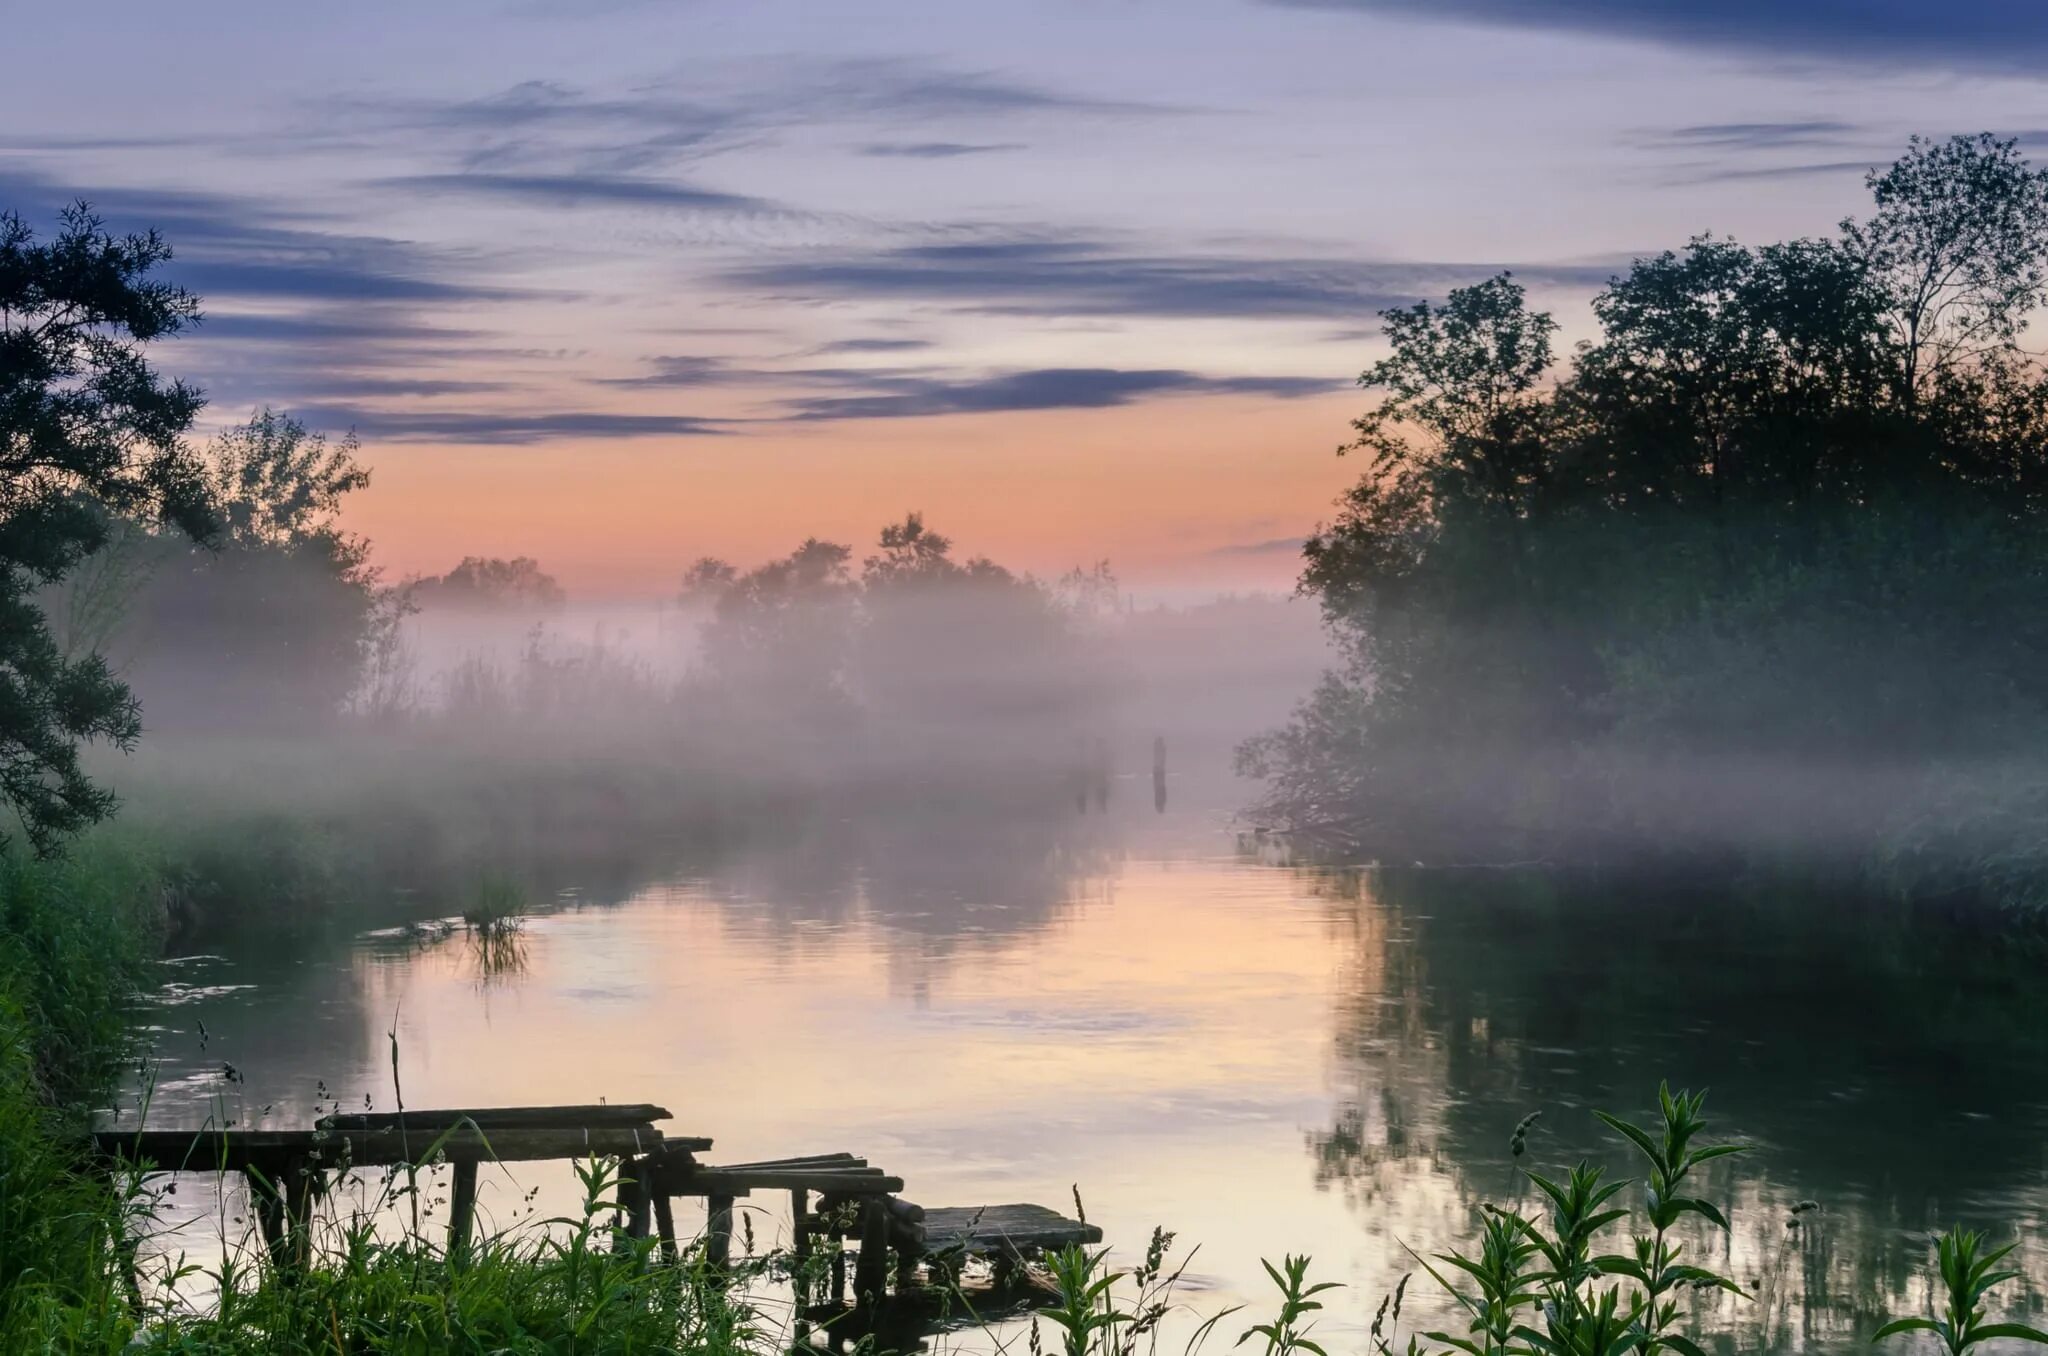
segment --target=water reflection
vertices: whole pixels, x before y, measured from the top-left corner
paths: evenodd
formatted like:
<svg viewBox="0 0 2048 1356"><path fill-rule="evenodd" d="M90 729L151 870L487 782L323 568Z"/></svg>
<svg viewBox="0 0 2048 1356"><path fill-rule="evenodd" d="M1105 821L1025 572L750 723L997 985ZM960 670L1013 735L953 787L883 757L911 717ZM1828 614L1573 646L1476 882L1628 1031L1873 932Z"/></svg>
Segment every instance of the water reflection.
<svg viewBox="0 0 2048 1356"><path fill-rule="evenodd" d="M1920 1307L1927 1234L1956 1221L2023 1240L2018 1257L2036 1278L2045 1274L2043 1148L2048 1109L2040 1079L2048 1036L2031 957L1878 915L1869 900L1645 896L1512 873L1391 873L1304 877L1339 906L1346 928L1334 1041L1350 1084L1328 1126L1308 1136L1318 1182L1413 1241L1469 1235L1479 1202L1528 1202L1509 1168L1508 1137L1528 1110L1546 1112L1531 1145L1536 1161L1563 1166L1581 1159L1630 1166L1587 1109L1643 1110L1658 1080L1715 1090L1710 1110L1726 1135L1756 1145L1755 1154L1712 1165L1712 1197L1731 1206L1735 1230L1694 1241L1757 1297L1719 1302L1714 1322L1745 1333L1744 1350L1847 1349L1889 1315ZM2015 1293L2017 1308L2040 1310L2038 1289ZM1821 1207L1794 1223L1792 1205L1808 1199Z"/></svg>
<svg viewBox="0 0 2048 1356"><path fill-rule="evenodd" d="M1851 1350L1882 1313L1916 1305L1925 1231L1954 1219L2023 1234L2027 1266L2048 1276L2043 1002L2029 957L1931 937L1860 902L1642 895L1508 873L1326 873L1240 857L1208 829L1129 797L1144 823L1127 816L822 821L706 856L622 891L560 883L519 932L520 964L487 974L463 936L386 931L296 956L236 955L180 967L183 1001L161 1013L167 1081L157 1123L207 1114L301 1120L322 1100L390 1105L392 1034L413 1105L653 1099L677 1110L679 1132L712 1134L731 1158L853 1149L909 1179L909 1196L932 1206L1030 1199L1059 1206L1077 1182L1111 1238L1135 1249L1158 1222L1203 1245L1195 1272L1202 1306L1265 1302L1260 1256L1310 1250L1322 1275L1344 1281L1323 1327L1335 1350L1358 1346L1379 1297L1425 1252L1471 1236L1477 1204L1517 1197L1506 1142L1520 1116L1543 1108L1531 1162L1622 1161L1586 1109L1640 1110L1660 1078L1712 1089L1716 1124L1760 1151L1715 1165L1710 1194L1737 1212L1734 1233L1700 1243L1755 1294L1716 1315L1743 1334L1743 1349ZM529 1166L494 1187L503 1209L568 1194L567 1171ZM1792 1230L1789 1207L1810 1197L1823 1208ZM1450 1317L1418 1284L1410 1306ZM762 1215L755 1232L771 1243L781 1222Z"/></svg>

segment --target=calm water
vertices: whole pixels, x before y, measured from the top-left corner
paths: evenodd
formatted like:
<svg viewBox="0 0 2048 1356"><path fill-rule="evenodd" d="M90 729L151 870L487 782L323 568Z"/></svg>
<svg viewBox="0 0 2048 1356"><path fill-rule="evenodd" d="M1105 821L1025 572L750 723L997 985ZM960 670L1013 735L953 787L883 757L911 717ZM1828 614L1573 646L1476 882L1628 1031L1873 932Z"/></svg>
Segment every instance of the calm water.
<svg viewBox="0 0 2048 1356"><path fill-rule="evenodd" d="M152 1124L303 1122L318 1100L393 1105L389 1039L395 1030L408 1106L647 1100L672 1108L675 1131L715 1136L724 1159L851 1149L909 1180L905 1196L932 1206L1027 1200L1065 1207L1075 1183L1112 1241L1139 1250L1156 1223L1201 1246L1187 1299L1198 1310L1266 1301L1259 1257L1312 1251L1319 1276L1343 1282L1322 1328L1334 1351L1359 1349L1379 1297L1425 1253L1471 1236L1477 1203L1512 1195L1508 1133L1526 1111L1543 1110L1530 1161L1622 1160L1585 1108L1642 1111L1659 1077L1712 1089L1717 1128L1760 1148L1719 1166L1709 1194L1735 1210L1736 1230L1709 1251L1759 1298L1726 1306L1748 1350L1855 1350L1881 1311L1915 1307L1927 1229L1954 1218L2019 1233L2033 1275L2048 1278L2048 1009L2029 961L1933 944L1870 910L1792 900L1648 897L1580 889L1535 876L1479 872L1329 873L1243 854L1212 814L1152 815L1028 824L827 825L673 871L635 890L559 888L527 926L521 967L487 976L465 937L427 943L379 933L180 961L158 1020L162 1070ZM510 1218L531 1186L556 1207L572 1194L565 1165L521 1165L484 1187L484 1206ZM177 1245L202 1256L219 1218L188 1188ZM1786 1228L1791 1203L1820 1201L1814 1228ZM764 1243L786 1228L774 1212L755 1221ZM1419 1277L1421 1307L1447 1318Z"/></svg>

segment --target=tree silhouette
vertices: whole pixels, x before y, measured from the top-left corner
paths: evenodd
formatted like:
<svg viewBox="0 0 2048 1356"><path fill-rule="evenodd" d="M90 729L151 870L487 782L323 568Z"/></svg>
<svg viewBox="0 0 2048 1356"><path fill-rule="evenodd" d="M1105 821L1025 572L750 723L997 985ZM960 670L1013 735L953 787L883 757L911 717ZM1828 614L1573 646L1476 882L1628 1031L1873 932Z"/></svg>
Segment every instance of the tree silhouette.
<svg viewBox="0 0 2048 1356"><path fill-rule="evenodd" d="M199 318L196 298L154 274L172 252L156 234L113 236L84 203L63 212L57 231L45 242L16 214L0 215L0 794L38 854L53 851L64 836L107 815L114 797L88 779L78 764L80 742L101 739L125 748L141 728L134 698L98 655L67 656L53 637L33 593L63 578L106 541L117 519L163 524L206 540L218 529L202 467L182 441L203 402L198 390L159 377L144 357L147 344L176 334Z"/></svg>

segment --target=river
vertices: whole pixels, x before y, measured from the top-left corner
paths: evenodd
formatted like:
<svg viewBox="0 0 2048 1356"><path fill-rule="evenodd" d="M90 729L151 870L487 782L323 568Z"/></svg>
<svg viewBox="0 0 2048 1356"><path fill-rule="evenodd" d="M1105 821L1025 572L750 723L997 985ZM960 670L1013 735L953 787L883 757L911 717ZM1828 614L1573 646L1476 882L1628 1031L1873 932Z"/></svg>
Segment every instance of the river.
<svg viewBox="0 0 2048 1356"><path fill-rule="evenodd" d="M2030 1274L2048 1279L2048 1009L2030 961L1927 935L1871 902L1593 888L1532 872L1318 870L1243 845L1213 806L1154 816L1148 797L1111 815L1018 821L822 822L714 854L684 854L633 886L555 881L535 901L512 965L493 969L468 938L379 929L209 950L172 961L157 1013L153 1126L302 1123L321 1105L393 1105L392 1038L408 1106L651 1100L674 1110L676 1132L713 1136L727 1161L849 1149L907 1179L906 1197L934 1207L1027 1200L1070 1209L1073 1189L1127 1257L1161 1224L1198 1249L1183 1296L1193 1313L1268 1302L1260 1258L1307 1251L1333 1291L1319 1333L1332 1352L1359 1351L1380 1298L1425 1254L1473 1237L1477 1205L1517 1195L1507 1142L1518 1119L1540 1108L1527 1162L1628 1161L1589 1109L1646 1115L1659 1079L1710 1088L1714 1134L1757 1146L1714 1166L1706 1193L1733 1213L1733 1232L1700 1245L1753 1295L1707 1310L1703 1330L1739 1333L1739 1350L1855 1351L1884 1314L1917 1310L1929 1231L1954 1219L2019 1237ZM572 1195L563 1164L485 1175L482 1208L501 1223ZM206 1258L226 1212L197 1187L168 1202L169 1246ZM1426 1276L1415 1277L1409 1309L1433 1323L1452 1317ZM787 1225L762 1199L754 1237L766 1247ZM2013 1291L2016 1310L2041 1311L2037 1288Z"/></svg>

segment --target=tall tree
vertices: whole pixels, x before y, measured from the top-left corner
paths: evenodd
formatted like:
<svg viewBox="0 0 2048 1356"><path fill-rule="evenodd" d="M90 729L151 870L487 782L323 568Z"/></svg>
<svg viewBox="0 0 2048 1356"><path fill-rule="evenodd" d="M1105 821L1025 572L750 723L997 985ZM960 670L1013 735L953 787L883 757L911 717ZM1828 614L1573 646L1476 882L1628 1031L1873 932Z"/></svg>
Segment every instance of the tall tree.
<svg viewBox="0 0 2048 1356"><path fill-rule="evenodd" d="M85 204L66 209L53 236L44 241L15 213L0 215L0 795L37 853L51 852L64 837L106 816L115 799L86 776L78 761L81 742L101 739L126 748L140 733L135 698L97 655L67 656L52 635L34 593L63 578L106 541L115 521L128 518L166 525L206 540L217 528L202 467L182 441L204 400L196 388L160 378L144 356L147 344L176 334L199 318L196 297L155 274L172 252L157 234L114 236Z"/></svg>

